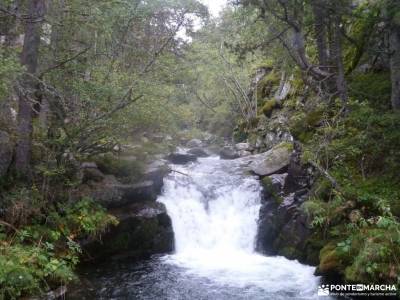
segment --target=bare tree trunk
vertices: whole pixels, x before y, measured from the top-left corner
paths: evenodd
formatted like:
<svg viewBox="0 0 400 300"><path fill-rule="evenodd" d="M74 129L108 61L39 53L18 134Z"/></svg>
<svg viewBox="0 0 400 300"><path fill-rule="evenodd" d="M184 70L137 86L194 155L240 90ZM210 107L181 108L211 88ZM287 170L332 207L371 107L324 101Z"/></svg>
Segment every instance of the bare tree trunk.
<svg viewBox="0 0 400 300"><path fill-rule="evenodd" d="M392 86L391 101L393 109L400 110L400 25L392 25L390 32L390 53L391 51L390 60L391 78Z"/></svg>
<svg viewBox="0 0 400 300"><path fill-rule="evenodd" d="M32 132L33 128L32 123L33 113L31 100L30 99L34 94L36 87L35 80L30 76L35 74L37 69L41 27L45 11L45 0L31 0L29 6L29 18L26 22L24 44L21 59L22 65L26 66L27 72L28 74L23 75L21 81L21 86L18 92L19 96L19 109L17 118L18 122L17 129L17 135L16 160L15 165L18 172L25 176L29 176L30 172L31 153L32 141Z"/></svg>

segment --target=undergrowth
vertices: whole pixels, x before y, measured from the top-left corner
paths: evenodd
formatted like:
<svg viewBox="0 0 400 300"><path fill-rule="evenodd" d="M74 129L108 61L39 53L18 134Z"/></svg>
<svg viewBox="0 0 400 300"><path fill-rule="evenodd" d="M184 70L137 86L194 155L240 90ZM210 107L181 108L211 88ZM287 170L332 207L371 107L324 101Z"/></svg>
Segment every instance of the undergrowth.
<svg viewBox="0 0 400 300"><path fill-rule="evenodd" d="M108 215L104 209L90 199L85 198L75 203L53 205L49 208L34 208L35 214L29 221L29 225L16 226L4 221L0 221L0 299L16 299L26 295L40 295L54 288L67 283L75 279L74 268L78 263L81 252L79 241L84 238L95 238L111 224L117 224L115 217ZM27 193L22 190L20 196L23 200ZM8 195L15 200L17 195Z"/></svg>

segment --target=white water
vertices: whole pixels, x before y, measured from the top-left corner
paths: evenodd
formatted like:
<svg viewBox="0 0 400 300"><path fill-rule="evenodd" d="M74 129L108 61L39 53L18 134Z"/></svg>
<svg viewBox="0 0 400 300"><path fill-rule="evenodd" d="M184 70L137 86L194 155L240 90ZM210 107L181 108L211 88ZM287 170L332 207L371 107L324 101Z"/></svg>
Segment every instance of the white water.
<svg viewBox="0 0 400 300"><path fill-rule="evenodd" d="M259 296L260 290L265 292L265 296L257 299L312 299L317 298L317 288L320 280L313 275L314 271L313 267L303 265L295 261L290 261L282 257L268 257L255 253L254 248L257 231L257 221L260 207L261 195L261 188L259 182L256 178L243 174L240 159L231 161L221 160L216 157L199 159L197 163L186 166L173 166L174 172L166 178L163 195L158 200L166 205L168 213L171 217L175 236L176 253L165 258L166 263L184 268L188 274L206 278L219 285L226 287L244 288L248 291L256 289ZM250 293L249 299L255 299L255 294Z"/></svg>

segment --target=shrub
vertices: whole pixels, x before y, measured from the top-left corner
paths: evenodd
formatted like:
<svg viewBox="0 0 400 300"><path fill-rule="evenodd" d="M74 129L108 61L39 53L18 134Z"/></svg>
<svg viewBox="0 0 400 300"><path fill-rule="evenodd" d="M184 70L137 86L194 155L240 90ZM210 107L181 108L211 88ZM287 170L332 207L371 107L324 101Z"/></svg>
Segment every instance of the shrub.
<svg viewBox="0 0 400 300"><path fill-rule="evenodd" d="M25 295L38 295L56 286L65 284L75 279L74 268L78 264L81 251L79 239L88 236L94 238L111 224L117 224L115 217L108 215L104 209L89 199L84 199L74 204L61 205L48 211L45 219L38 217L32 221L31 225L18 229L14 228L12 234L7 232L12 225L4 222L0 224L0 299L16 299Z"/></svg>

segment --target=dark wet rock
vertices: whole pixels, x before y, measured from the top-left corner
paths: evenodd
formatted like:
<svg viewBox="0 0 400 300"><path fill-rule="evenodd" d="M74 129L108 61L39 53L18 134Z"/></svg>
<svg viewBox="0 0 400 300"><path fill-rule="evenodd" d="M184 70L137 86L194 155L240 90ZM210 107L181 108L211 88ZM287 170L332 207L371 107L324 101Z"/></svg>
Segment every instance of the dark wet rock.
<svg viewBox="0 0 400 300"><path fill-rule="evenodd" d="M110 226L109 230L101 236L101 241L87 240L82 242L83 248L88 259L105 259L111 256L120 257L125 256L136 259L145 258L153 254L171 252L173 249L173 231L170 219L163 204L156 202L157 197L161 192L163 184L163 178L171 171L166 160L157 160L146 167L141 177L143 181L127 184L123 184L114 175L105 175L101 182L90 181L80 187L76 197L89 196L106 208L109 213L117 217L119 221L118 226ZM90 163L85 163L85 170L95 169L96 164Z"/></svg>
<svg viewBox="0 0 400 300"><path fill-rule="evenodd" d="M264 193L264 197L265 199L269 199L271 197L275 197L275 198L281 195L283 191L283 188L288 174L286 173L283 174L274 174L270 176L264 177L262 180L262 184Z"/></svg>
<svg viewBox="0 0 400 300"><path fill-rule="evenodd" d="M185 163L193 162L197 160L197 157L194 155L186 153L171 153L171 154L167 156L167 158L171 163L176 164L187 164Z"/></svg>
<svg viewBox="0 0 400 300"><path fill-rule="evenodd" d="M282 204L280 204L272 198L265 202L262 206L260 210L260 215L258 223L259 228L258 232L257 241L257 250L264 253L269 254L277 254L278 250L274 245L275 242L281 232L282 228L289 222L293 208L292 205L293 196L287 196L284 200Z"/></svg>
<svg viewBox="0 0 400 300"><path fill-rule="evenodd" d="M297 259L302 262L310 264L317 265L318 261L319 252L323 244L317 233L312 231L310 226L311 220L305 213L302 208L302 204L309 196L310 185L312 181L306 167L301 165L298 151L294 151L290 158L288 173L282 174L274 174L263 178L262 182L264 189L264 201L261 208L258 225L257 246L257 251L272 255L282 255L291 259Z"/></svg>
<svg viewBox="0 0 400 300"><path fill-rule="evenodd" d="M311 264L317 264L320 245L312 240L312 232L309 219L301 209L295 199L293 194L285 197L280 205L274 201L267 201L262 207L260 211L259 228L257 239L257 250L263 253L271 255L282 255L290 259L298 259L299 261Z"/></svg>
<svg viewBox="0 0 400 300"><path fill-rule="evenodd" d="M11 163L12 159L13 151L13 144L10 137L8 133L4 131L0 131L0 177L4 176L7 172Z"/></svg>
<svg viewBox="0 0 400 300"><path fill-rule="evenodd" d="M291 216L289 220L283 227L274 243L273 247L277 250L278 254L283 255L290 259L295 259L297 258L303 261L305 260L306 248L307 240L311 235L311 231L309 221L304 213L300 212L296 206L289 207L286 208L287 213Z"/></svg>
<svg viewBox="0 0 400 300"><path fill-rule="evenodd" d="M313 182L312 170L307 168L308 167L301 163L301 152L296 142L294 145L294 150L290 157L290 162L288 168L288 176L285 182L284 189L285 193L292 193L300 190L304 190L306 188L311 186Z"/></svg>
<svg viewBox="0 0 400 300"><path fill-rule="evenodd" d="M122 184L117 187L123 191L122 204L129 204L132 202L151 201L155 201L158 195L157 191L156 191L154 182L150 180L146 180L138 183L132 184ZM116 206L120 206L120 204Z"/></svg>
<svg viewBox="0 0 400 300"><path fill-rule="evenodd" d="M282 224L277 222L278 217L276 213L278 205L275 201L268 201L261 206L259 219L258 222L258 226L257 239L256 250L262 253L267 254L277 254L273 247L273 242L275 241L279 234Z"/></svg>
<svg viewBox="0 0 400 300"><path fill-rule="evenodd" d="M209 155L204 149L196 147L197 148L193 148L188 151L188 153L197 157L208 157Z"/></svg>
<svg viewBox="0 0 400 300"><path fill-rule="evenodd" d="M137 203L118 209L110 210L110 213L116 216L119 221L118 225L110 227L107 233L103 235L101 241L86 241L82 242L85 255L89 259L109 259L111 255L123 255L138 259L146 258L154 254L172 252L174 247L174 236L171 221L163 204L156 202L146 202L142 203Z"/></svg>
<svg viewBox="0 0 400 300"><path fill-rule="evenodd" d="M168 165L167 161L163 160L157 160L147 166L144 172L143 176L145 180L153 181L153 185L154 191L157 195L160 194L163 186L163 178L168 175L171 171L170 167Z"/></svg>
<svg viewBox="0 0 400 300"><path fill-rule="evenodd" d="M232 147L226 146L228 147L224 147L220 152L220 155L221 159L234 159L239 158L239 155L237 151Z"/></svg>

